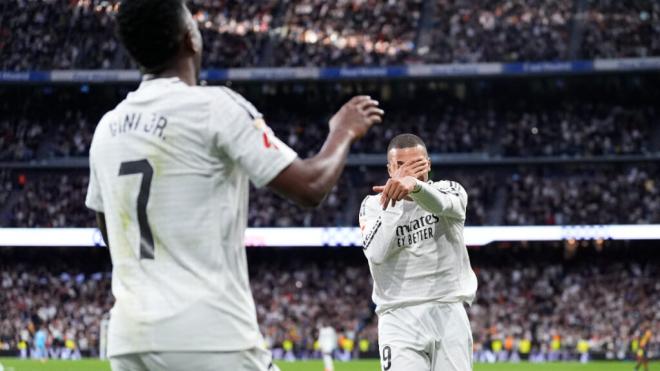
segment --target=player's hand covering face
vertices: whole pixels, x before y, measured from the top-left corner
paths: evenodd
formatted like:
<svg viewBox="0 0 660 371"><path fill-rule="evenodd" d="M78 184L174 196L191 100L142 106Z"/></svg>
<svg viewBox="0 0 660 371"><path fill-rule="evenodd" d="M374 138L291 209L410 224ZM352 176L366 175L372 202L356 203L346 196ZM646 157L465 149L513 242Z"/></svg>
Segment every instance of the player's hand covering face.
<svg viewBox="0 0 660 371"><path fill-rule="evenodd" d="M381 123L384 112L379 106L379 102L367 96L356 96L346 103L341 108L330 120L329 125L331 131L338 130L342 130L347 132L354 141L364 136L371 126L377 123Z"/></svg>
<svg viewBox="0 0 660 371"><path fill-rule="evenodd" d="M373 191L381 193L380 202L384 210L388 207L391 201L391 206L395 206L396 202L405 199L411 200L408 196L415 188L417 184L417 180L424 181L428 181L428 173L430 170L430 162L424 149L420 147L414 147L410 148L392 149L388 155L389 160L388 165L388 169L391 177L385 185L378 186L374 186Z"/></svg>

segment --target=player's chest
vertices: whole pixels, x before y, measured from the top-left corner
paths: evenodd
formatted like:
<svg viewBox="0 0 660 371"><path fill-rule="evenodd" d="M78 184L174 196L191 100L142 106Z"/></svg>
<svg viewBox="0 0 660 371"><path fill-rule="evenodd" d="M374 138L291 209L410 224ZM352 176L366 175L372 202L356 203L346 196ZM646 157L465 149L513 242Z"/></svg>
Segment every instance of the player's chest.
<svg viewBox="0 0 660 371"><path fill-rule="evenodd" d="M406 217L400 219L395 228L395 242L398 247L413 250L417 250L422 249L426 246L432 247L436 242L437 238L442 232L443 225L441 217L425 211L419 208L417 208L405 213Z"/></svg>

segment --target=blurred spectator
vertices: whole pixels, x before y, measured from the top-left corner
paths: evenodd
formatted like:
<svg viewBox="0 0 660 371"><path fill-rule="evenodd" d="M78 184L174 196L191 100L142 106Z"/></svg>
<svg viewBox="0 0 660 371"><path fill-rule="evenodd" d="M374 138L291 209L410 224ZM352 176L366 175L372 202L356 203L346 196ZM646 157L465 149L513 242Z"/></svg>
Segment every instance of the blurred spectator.
<svg viewBox="0 0 660 371"><path fill-rule="evenodd" d="M249 67L261 64L271 28L274 14L277 10L279 4L277 0L258 1L214 0L193 0L188 3L194 18L197 20L203 37L204 46L203 65L209 68Z"/></svg>
<svg viewBox="0 0 660 371"><path fill-rule="evenodd" d="M80 0L58 1L35 1L9 0L3 2L0 14L0 32L3 36L0 45L0 69L6 70L22 71L26 70L73 69L102 69L131 67L127 55L120 46L114 32L114 22L113 18L118 6L118 0L104 1L93 0L87 1Z"/></svg>
<svg viewBox="0 0 660 371"><path fill-rule="evenodd" d="M570 30L573 17L574 2L570 0L551 1L543 0L526 1L520 0L493 0L485 1L463 0L436 0L436 10L434 20L434 26L431 30L432 42L424 58L424 62L441 63L471 63L488 61L497 62L530 61L550 61L567 59L567 51L570 38Z"/></svg>
<svg viewBox="0 0 660 371"><path fill-rule="evenodd" d="M14 187L18 192L14 195L15 199L9 211L7 226L12 227L95 227L96 223L93 212L85 207L84 202L87 190L88 176L78 173L50 174L40 174L32 173L27 175L19 173Z"/></svg>
<svg viewBox="0 0 660 371"><path fill-rule="evenodd" d="M586 59L601 58L644 57L660 55L660 3L653 1L636 0L623 2L612 0L592 0L587 2L588 6L583 16L585 30L582 40L581 51L582 57Z"/></svg>
<svg viewBox="0 0 660 371"><path fill-rule="evenodd" d="M502 153L507 156L531 156L574 155L591 156L648 153L650 150L648 140L653 127L659 123L660 118L654 107L624 107L617 105L586 102L563 102L560 106L556 107L503 112L505 127L501 141Z"/></svg>
<svg viewBox="0 0 660 371"><path fill-rule="evenodd" d="M5 344L4 350L18 349L21 342L25 344L31 357L73 359L81 352L88 356L98 356L100 322L103 316L107 316L113 302L110 290L109 272L87 275L73 271L54 272L44 267L30 267L20 265L11 267L2 266L0 270L0 314L0 344ZM36 354L35 337L40 329L45 337L47 355Z"/></svg>
<svg viewBox="0 0 660 371"><path fill-rule="evenodd" d="M547 224L571 225L578 224L652 224L660 222L660 175L654 167L640 167L616 170L600 167L589 169L584 168L566 172L557 173L528 170L513 174L507 181L508 195L505 223L510 225Z"/></svg>
<svg viewBox="0 0 660 371"><path fill-rule="evenodd" d="M305 0L295 0L286 4L281 27L274 34L274 66L307 66L311 67L345 65L397 65L412 61L411 57L414 53L418 25L421 14L422 0L349 0L345 1Z"/></svg>

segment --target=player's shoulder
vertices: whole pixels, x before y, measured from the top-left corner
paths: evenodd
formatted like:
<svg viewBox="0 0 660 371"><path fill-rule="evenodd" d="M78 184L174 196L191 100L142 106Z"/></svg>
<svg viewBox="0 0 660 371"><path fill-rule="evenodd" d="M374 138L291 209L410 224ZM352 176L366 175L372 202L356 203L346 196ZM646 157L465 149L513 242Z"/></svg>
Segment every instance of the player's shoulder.
<svg viewBox="0 0 660 371"><path fill-rule="evenodd" d="M262 117L261 113L255 108L256 107L240 94L228 87L222 86L198 86L194 89L212 102L218 109L225 112L235 110L244 112L253 119Z"/></svg>
<svg viewBox="0 0 660 371"><path fill-rule="evenodd" d="M467 194L463 186L459 182L451 180L440 180L438 181L432 182L433 186L439 190L450 193L454 193L457 195Z"/></svg>
<svg viewBox="0 0 660 371"><path fill-rule="evenodd" d="M361 217L365 216L369 210L371 210L375 209L379 207L379 196L377 195L367 195L362 201L359 216Z"/></svg>

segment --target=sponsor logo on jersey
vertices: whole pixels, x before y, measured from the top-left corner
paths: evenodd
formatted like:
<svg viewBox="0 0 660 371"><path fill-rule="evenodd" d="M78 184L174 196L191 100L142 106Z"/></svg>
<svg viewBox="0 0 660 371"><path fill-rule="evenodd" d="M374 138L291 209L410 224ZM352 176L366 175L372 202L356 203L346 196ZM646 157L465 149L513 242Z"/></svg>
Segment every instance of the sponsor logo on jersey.
<svg viewBox="0 0 660 371"><path fill-rule="evenodd" d="M397 243L398 247L410 246L421 242L425 240L434 238L435 224L439 223L440 218L433 214L427 214L415 219L404 225L398 225L396 228Z"/></svg>

